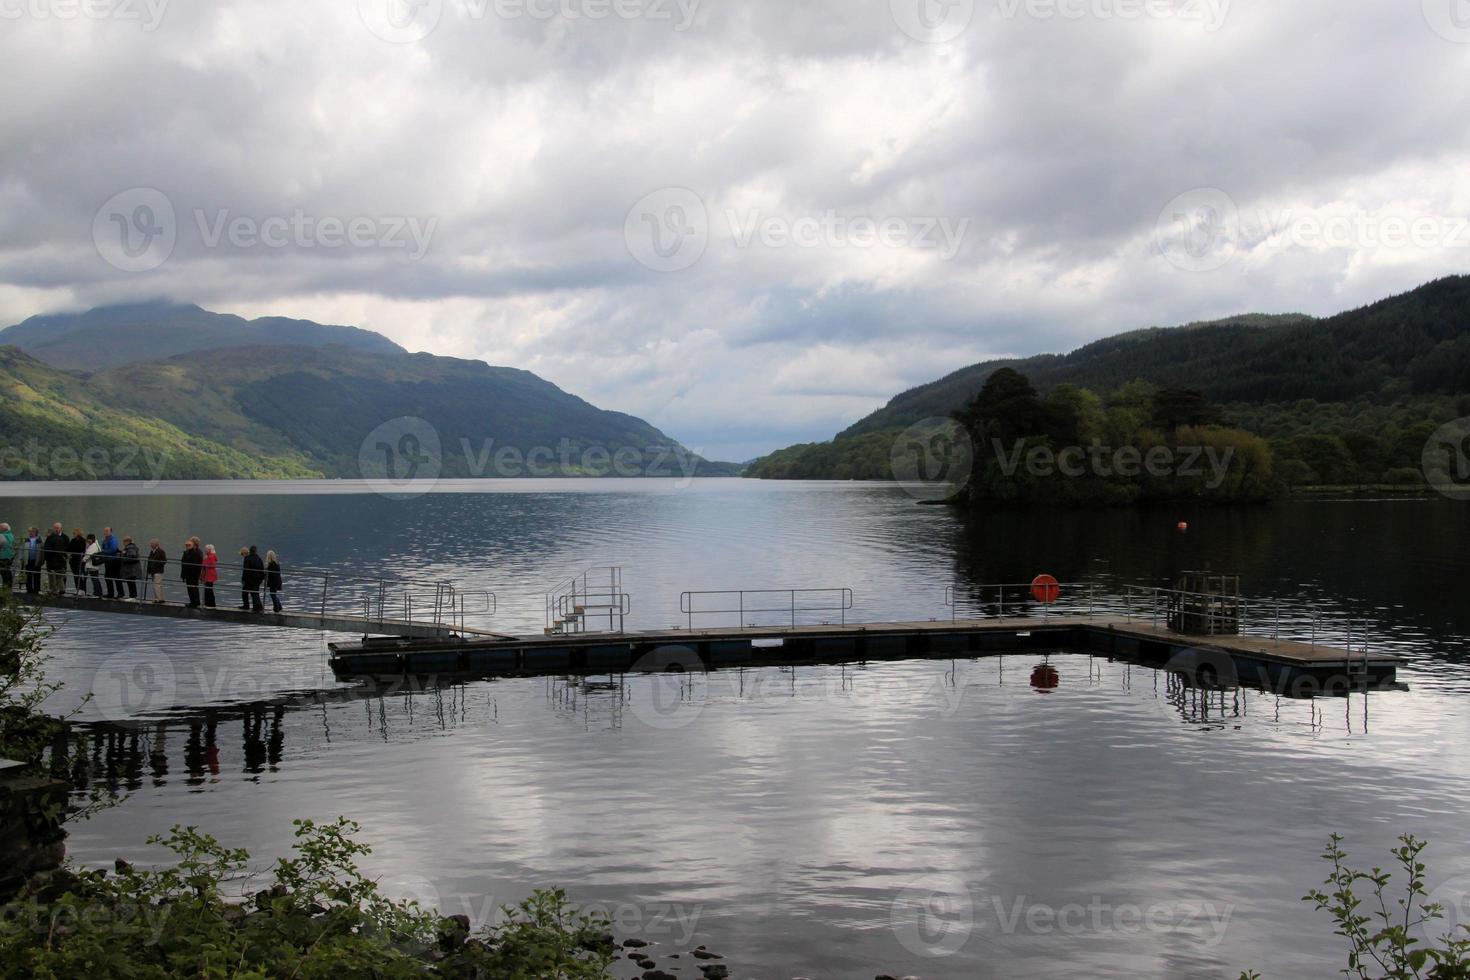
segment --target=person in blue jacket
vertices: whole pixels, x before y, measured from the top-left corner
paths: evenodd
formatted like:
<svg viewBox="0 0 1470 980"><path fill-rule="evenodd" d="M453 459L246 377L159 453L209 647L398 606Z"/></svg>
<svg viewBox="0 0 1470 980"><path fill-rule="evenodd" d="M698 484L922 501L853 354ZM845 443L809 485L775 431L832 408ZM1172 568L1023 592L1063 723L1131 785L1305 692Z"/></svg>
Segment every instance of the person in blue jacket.
<svg viewBox="0 0 1470 980"><path fill-rule="evenodd" d="M104 527L101 542L101 553L103 557L103 569L105 581L105 598L123 598L123 587L121 579L121 569L122 561L121 550L118 540L114 535L111 527Z"/></svg>
<svg viewBox="0 0 1470 980"><path fill-rule="evenodd" d="M44 555L44 548L38 527L32 526L24 543L23 550L25 577L25 592L33 595L41 593L42 566Z"/></svg>

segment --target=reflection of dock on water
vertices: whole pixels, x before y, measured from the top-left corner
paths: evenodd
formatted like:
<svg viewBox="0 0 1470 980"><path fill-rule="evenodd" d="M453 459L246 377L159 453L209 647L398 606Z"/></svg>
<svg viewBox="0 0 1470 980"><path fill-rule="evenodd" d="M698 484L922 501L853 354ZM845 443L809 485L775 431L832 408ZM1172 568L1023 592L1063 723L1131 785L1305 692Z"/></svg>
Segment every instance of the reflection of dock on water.
<svg viewBox="0 0 1470 980"><path fill-rule="evenodd" d="M1270 724L1306 728L1315 734L1335 724L1323 701L1276 692L1196 685L1184 674L1100 656L1035 650L1014 670L1009 657L941 660L914 670L886 671L881 664L787 665L775 669L719 668L706 673L660 674L576 673L545 676L545 708L576 721L587 732L650 726L656 732L696 720L704 705L718 702L820 701L857 695L881 699L891 694L906 703L930 704L943 712L958 711L972 688L1017 686L1045 695L1080 686L1101 687L1167 703L1182 723L1196 728L1232 725L1253 715ZM392 742L498 723L502 685L465 679L409 676L315 691L299 691L245 703L176 708L158 716L130 721L75 723L48 751L47 767L53 776L70 782L76 796L102 799L175 782L192 789L238 779L255 780L297 764L335 743ZM1347 734L1368 730L1367 693L1341 698ZM518 686L519 699L538 689Z"/></svg>

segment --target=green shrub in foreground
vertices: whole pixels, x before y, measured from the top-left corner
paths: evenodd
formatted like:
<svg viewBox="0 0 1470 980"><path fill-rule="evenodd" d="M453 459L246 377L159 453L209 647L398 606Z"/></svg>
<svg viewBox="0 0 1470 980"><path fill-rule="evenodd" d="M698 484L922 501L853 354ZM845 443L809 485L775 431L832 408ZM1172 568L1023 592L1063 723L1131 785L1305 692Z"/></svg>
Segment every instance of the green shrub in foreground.
<svg viewBox="0 0 1470 980"><path fill-rule="evenodd" d="M1402 896L1391 900L1385 893L1394 875L1376 867L1366 872L1347 866L1342 836L1333 833L1323 857L1333 868L1322 889L1314 889L1302 899L1329 913L1336 924L1336 934L1348 940L1348 963L1341 973L1356 980L1470 980L1470 925L1461 925L1457 932L1446 932L1428 945L1422 945L1415 933L1429 934L1430 927L1444 917L1444 907L1431 901L1424 885L1427 866L1419 859L1427 843L1410 835L1403 835L1391 853L1407 876ZM1241 980L1259 980L1259 973L1242 974ZM1362 886L1370 893L1365 897L1357 893Z"/></svg>
<svg viewBox="0 0 1470 980"><path fill-rule="evenodd" d="M356 868L355 859L371 850L351 837L361 828L342 817L330 825L297 820L294 856L276 861L273 884L246 906L226 900L225 883L242 876L249 856L245 851L227 848L191 827L175 827L167 837L150 839L173 850L178 863L158 870L140 870L119 862L117 873L95 872L66 873L33 888L0 911L0 976L49 978L106 977L334 978L343 976L404 977L604 978L616 953L602 921L570 913L561 891L540 891L519 906L503 908L507 920L487 933L471 936L464 920L444 920L412 903L389 900Z"/></svg>

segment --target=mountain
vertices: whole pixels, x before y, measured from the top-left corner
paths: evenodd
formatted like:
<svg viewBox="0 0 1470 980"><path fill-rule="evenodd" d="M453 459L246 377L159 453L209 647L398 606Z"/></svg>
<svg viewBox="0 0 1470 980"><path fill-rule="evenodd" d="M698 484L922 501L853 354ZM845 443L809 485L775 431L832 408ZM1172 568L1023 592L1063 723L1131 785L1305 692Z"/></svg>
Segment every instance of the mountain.
<svg viewBox="0 0 1470 980"><path fill-rule="evenodd" d="M1327 470L1344 479L1378 482L1388 472L1417 468L1427 433L1455 417L1470 390L1470 275L1433 281L1412 291L1327 318L1253 314L1177 327L1139 330L1101 340L1067 354L981 362L901 394L827 443L789 447L752 464L747 475L781 478L892 478L883 472L894 435L926 419L947 418L974 397L994 371L1009 367L1027 377L1043 394L1064 383L1084 387L1104 397L1132 381L1198 390L1225 409L1226 421L1271 439L1278 456L1305 462L1323 482L1331 480ZM1299 440L1308 436L1346 441L1343 445L1315 446L1309 459ZM1363 442L1358 452L1346 442Z"/></svg>
<svg viewBox="0 0 1470 980"><path fill-rule="evenodd" d="M196 352L157 362L129 365L92 375L88 385L105 402L139 414L150 413L183 429L244 451L297 455L329 475L362 477L361 464L379 453L376 443L365 447L365 440L386 420L403 420L386 435L391 443L410 432L423 443L428 430L439 443L439 466L442 476L526 476L528 454L540 446L556 454L558 474L598 470L595 448L638 454L638 467L652 466L662 450L682 459L699 460L663 432L634 416L600 409L529 372L429 354L380 355L339 347L320 348L304 358L299 347L252 347ZM492 458L500 449L510 453L507 466L495 469ZM672 456L666 464L670 476L681 473ZM718 466L700 460L701 469L707 472Z"/></svg>
<svg viewBox="0 0 1470 980"><path fill-rule="evenodd" d="M646 475L735 475L741 467L705 461L650 424L624 413L603 410L526 371L422 353L412 354L371 331L279 318L248 321L187 305L139 304L53 317L33 317L0 333L0 375L10 397L0 409L0 478L379 478ZM162 460L142 474L118 467L113 457L132 447L132 457ZM52 464L95 449L99 464L86 469ZM31 446L38 462L7 463L2 453Z"/></svg>
<svg viewBox="0 0 1470 980"><path fill-rule="evenodd" d="M280 317L264 317L253 320L207 311L195 305L154 302L101 307L80 313L34 316L0 332L0 345L13 345L52 366L70 370L93 371L195 351L274 344L313 347L336 345L377 353L404 353L403 348L377 333L350 326L333 326Z"/></svg>

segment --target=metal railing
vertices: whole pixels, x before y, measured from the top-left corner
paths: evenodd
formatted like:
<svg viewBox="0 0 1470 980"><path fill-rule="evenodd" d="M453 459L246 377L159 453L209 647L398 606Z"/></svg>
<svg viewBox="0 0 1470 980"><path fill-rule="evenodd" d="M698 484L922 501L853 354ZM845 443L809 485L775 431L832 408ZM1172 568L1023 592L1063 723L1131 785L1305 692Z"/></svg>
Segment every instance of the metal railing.
<svg viewBox="0 0 1470 980"><path fill-rule="evenodd" d="M788 625L795 627L801 615L807 613L837 614L840 624L846 624L847 613L853 608L853 593L851 588L832 588L690 591L680 595L680 612L685 615L688 628L693 630L695 616L737 616L737 626L772 625L749 622L746 616L779 613L788 618ZM709 601L728 603L725 607L704 608Z"/></svg>
<svg viewBox="0 0 1470 980"><path fill-rule="evenodd" d="M631 597L623 588L622 567L607 566L587 570L561 583L545 595L546 635L572 634L590 632L593 626L600 627L605 618L609 633L622 633L632 608Z"/></svg>
<svg viewBox="0 0 1470 980"><path fill-rule="evenodd" d="M1355 656L1361 653L1360 668L1366 672L1370 648L1368 621L1364 618L1330 615L1314 604L1274 598L1223 597L1156 588L1128 586L1125 593L1126 620L1147 619L1154 627L1171 628L1171 616L1177 620L1183 610L1206 626L1201 635L1244 635L1269 639L1276 643L1291 642L1338 647Z"/></svg>
<svg viewBox="0 0 1470 980"><path fill-rule="evenodd" d="M1106 597L1093 583L1061 583L1048 587L1056 592L1052 602L1044 602L1036 595L1034 583L1004 583L959 587L951 585L945 589L945 604L951 611L951 622L959 622L965 612L976 613L971 618L1026 618L1037 616L1045 620L1058 616L1094 616L1105 611Z"/></svg>
<svg viewBox="0 0 1470 980"><path fill-rule="evenodd" d="M1368 621L1359 617L1335 615L1310 602L1190 592L1147 586L1126 585L1109 587L1095 583L1059 583L1050 602L1043 601L1048 592L1036 593L1034 583L948 586L944 598L954 623L966 618L1040 618L1043 622L1058 617L1105 618L1129 623L1146 622L1154 627L1192 636L1242 635L1277 642L1293 642L1334 647L1348 652L1353 671L1367 673L1370 648Z"/></svg>
<svg viewBox="0 0 1470 980"><path fill-rule="evenodd" d="M461 591L449 583L308 567L290 566L281 570L283 589L278 593L284 611L326 618L334 614L368 621L365 626L393 621L429 623L437 626L465 628L469 617L496 615L497 595L487 591ZM121 557L116 560L118 575L110 576L107 564L83 563L83 585L88 596L147 602L159 600L150 567L154 564L143 550L136 562L136 577L127 577ZM204 564L188 563L200 572L196 586L202 604L212 593L215 606L225 608L250 606L251 591L261 598L263 610L272 609L265 571L255 569L261 584L255 590L244 589L244 564L220 561L213 566L217 579L211 586L203 581ZM171 603L183 603L188 596L188 584L181 578L185 563L181 557L162 560L162 596ZM23 559L13 566L15 589L25 590L27 573ZM66 592L77 593L75 575L68 564L66 575ZM38 572L42 591L49 585L46 570Z"/></svg>
<svg viewBox="0 0 1470 980"><path fill-rule="evenodd" d="M495 593L481 590L462 591L449 583L443 583L432 592L397 592L390 594L381 586L376 594L370 591L364 594L364 618L379 623L395 620L410 623L421 621L465 631L469 616L493 617L497 612L498 598Z"/></svg>

